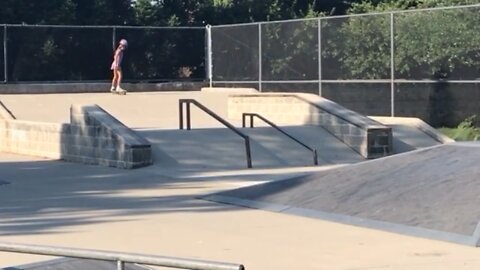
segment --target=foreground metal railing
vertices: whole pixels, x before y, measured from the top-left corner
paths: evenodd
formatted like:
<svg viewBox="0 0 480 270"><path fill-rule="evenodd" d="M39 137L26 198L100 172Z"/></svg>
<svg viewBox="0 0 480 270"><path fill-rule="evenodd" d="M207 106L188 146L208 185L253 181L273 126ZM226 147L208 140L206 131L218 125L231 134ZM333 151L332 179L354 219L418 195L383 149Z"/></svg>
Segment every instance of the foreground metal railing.
<svg viewBox="0 0 480 270"><path fill-rule="evenodd" d="M186 106L186 122L187 130L191 130L191 115L190 104L193 104L218 121L231 130L235 133L243 138L245 142L247 165L248 168L252 168L251 150L250 143L250 138L224 119L194 99L179 99L179 128L184 130L184 103Z"/></svg>
<svg viewBox="0 0 480 270"><path fill-rule="evenodd" d="M117 266L117 270L125 270L125 263L133 263L146 265L168 267L181 269L204 270L245 270L244 266L240 264L236 264L217 262L186 259L172 257L156 256L152 256L128 253L110 252L94 250L47 246L18 244L14 243L0 242L0 252L7 252L55 256L75 258L109 261L116 262Z"/></svg>
<svg viewBox="0 0 480 270"><path fill-rule="evenodd" d="M318 165L318 158L317 149L314 149L310 147L296 138L286 132L275 124L264 117L257 113L243 113L242 116L242 127L246 128L246 118L249 117L250 119L250 128L254 128L254 118L256 117L260 119L286 136L304 147L305 148L312 152L313 155L314 165Z"/></svg>

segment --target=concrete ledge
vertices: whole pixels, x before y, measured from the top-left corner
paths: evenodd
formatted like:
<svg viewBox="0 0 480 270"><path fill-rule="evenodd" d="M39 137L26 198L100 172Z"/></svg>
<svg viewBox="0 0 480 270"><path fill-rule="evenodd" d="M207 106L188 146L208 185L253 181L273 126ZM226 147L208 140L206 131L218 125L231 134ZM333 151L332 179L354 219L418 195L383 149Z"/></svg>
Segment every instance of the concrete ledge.
<svg viewBox="0 0 480 270"><path fill-rule="evenodd" d="M243 113L249 112L259 114L278 124L295 125L316 125L322 127L343 142L366 158L373 158L382 157L391 154L393 149L391 128L369 118L347 109L336 103L312 94L270 93L259 94L237 94L229 96L228 107L229 118L239 120L241 119Z"/></svg>
<svg viewBox="0 0 480 270"><path fill-rule="evenodd" d="M145 139L119 121L97 105L71 105L71 125L80 127L75 129L78 133L73 135L80 135L94 131L94 137L89 137L86 141L87 145L77 149L72 148L67 159L77 160L78 156L82 157L86 156L97 160L99 164L107 164L111 166L130 169L145 166L152 164L152 155L150 143Z"/></svg>
<svg viewBox="0 0 480 270"><path fill-rule="evenodd" d="M71 124L44 123L11 119L0 119L0 151L20 154L29 155L89 164L108 166L126 169L138 168L152 164L152 157L151 144L96 105L74 105L71 109Z"/></svg>
<svg viewBox="0 0 480 270"><path fill-rule="evenodd" d="M108 92L111 86L111 82L102 82L100 83L38 83L6 84L0 84L0 94L36 94L59 93L93 93ZM143 92L166 91L198 91L207 84L203 82L168 82L164 83L123 83L121 87L131 92Z"/></svg>
<svg viewBox="0 0 480 270"><path fill-rule="evenodd" d="M217 93L260 93L254 88L240 88L220 87L202 87L201 90L203 92L212 93L210 92Z"/></svg>
<svg viewBox="0 0 480 270"><path fill-rule="evenodd" d="M382 123L386 125L393 124L400 124L414 127L423 132L435 140L443 144L448 143L452 143L456 141L441 133L431 126L422 120L418 118L412 117L389 117L369 116L370 118Z"/></svg>

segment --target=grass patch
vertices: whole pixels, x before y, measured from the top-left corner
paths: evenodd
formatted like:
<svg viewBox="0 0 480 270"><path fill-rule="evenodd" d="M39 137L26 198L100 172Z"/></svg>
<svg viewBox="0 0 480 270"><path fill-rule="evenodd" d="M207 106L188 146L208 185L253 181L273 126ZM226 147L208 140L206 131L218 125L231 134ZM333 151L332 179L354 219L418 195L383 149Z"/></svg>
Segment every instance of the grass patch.
<svg viewBox="0 0 480 270"><path fill-rule="evenodd" d="M480 128L476 125L480 119L475 114L462 122L455 128L448 128L444 127L438 129L440 132L453 139L456 141L475 141L480 140Z"/></svg>

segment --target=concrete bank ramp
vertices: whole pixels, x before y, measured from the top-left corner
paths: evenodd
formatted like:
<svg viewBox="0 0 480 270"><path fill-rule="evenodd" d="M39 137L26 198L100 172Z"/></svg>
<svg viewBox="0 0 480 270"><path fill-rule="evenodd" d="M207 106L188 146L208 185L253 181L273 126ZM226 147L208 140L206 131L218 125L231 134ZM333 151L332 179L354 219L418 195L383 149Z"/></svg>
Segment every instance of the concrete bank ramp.
<svg viewBox="0 0 480 270"><path fill-rule="evenodd" d="M400 233L470 245L479 246L480 232L479 224L480 218L480 185L479 176L480 144L472 143L456 143L427 148L384 158L354 164L295 178L267 183L215 194L205 197L208 200L299 215L396 232Z"/></svg>
<svg viewBox="0 0 480 270"><path fill-rule="evenodd" d="M383 124L392 128L393 138L393 154L401 153L418 149L437 145L454 142L454 140L444 135L420 119L411 117L371 117L369 117Z"/></svg>

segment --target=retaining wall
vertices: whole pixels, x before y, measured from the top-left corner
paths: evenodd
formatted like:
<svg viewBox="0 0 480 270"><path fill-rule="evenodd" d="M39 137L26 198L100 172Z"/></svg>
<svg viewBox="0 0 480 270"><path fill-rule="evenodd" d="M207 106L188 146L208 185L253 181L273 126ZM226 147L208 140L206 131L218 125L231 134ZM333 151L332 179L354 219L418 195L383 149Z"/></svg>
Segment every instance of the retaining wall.
<svg viewBox="0 0 480 270"><path fill-rule="evenodd" d="M94 164L129 169L145 166L152 163L151 144L96 105L74 105L71 109L71 124L46 123L26 121L11 119L0 119L0 151L57 159L88 164Z"/></svg>

